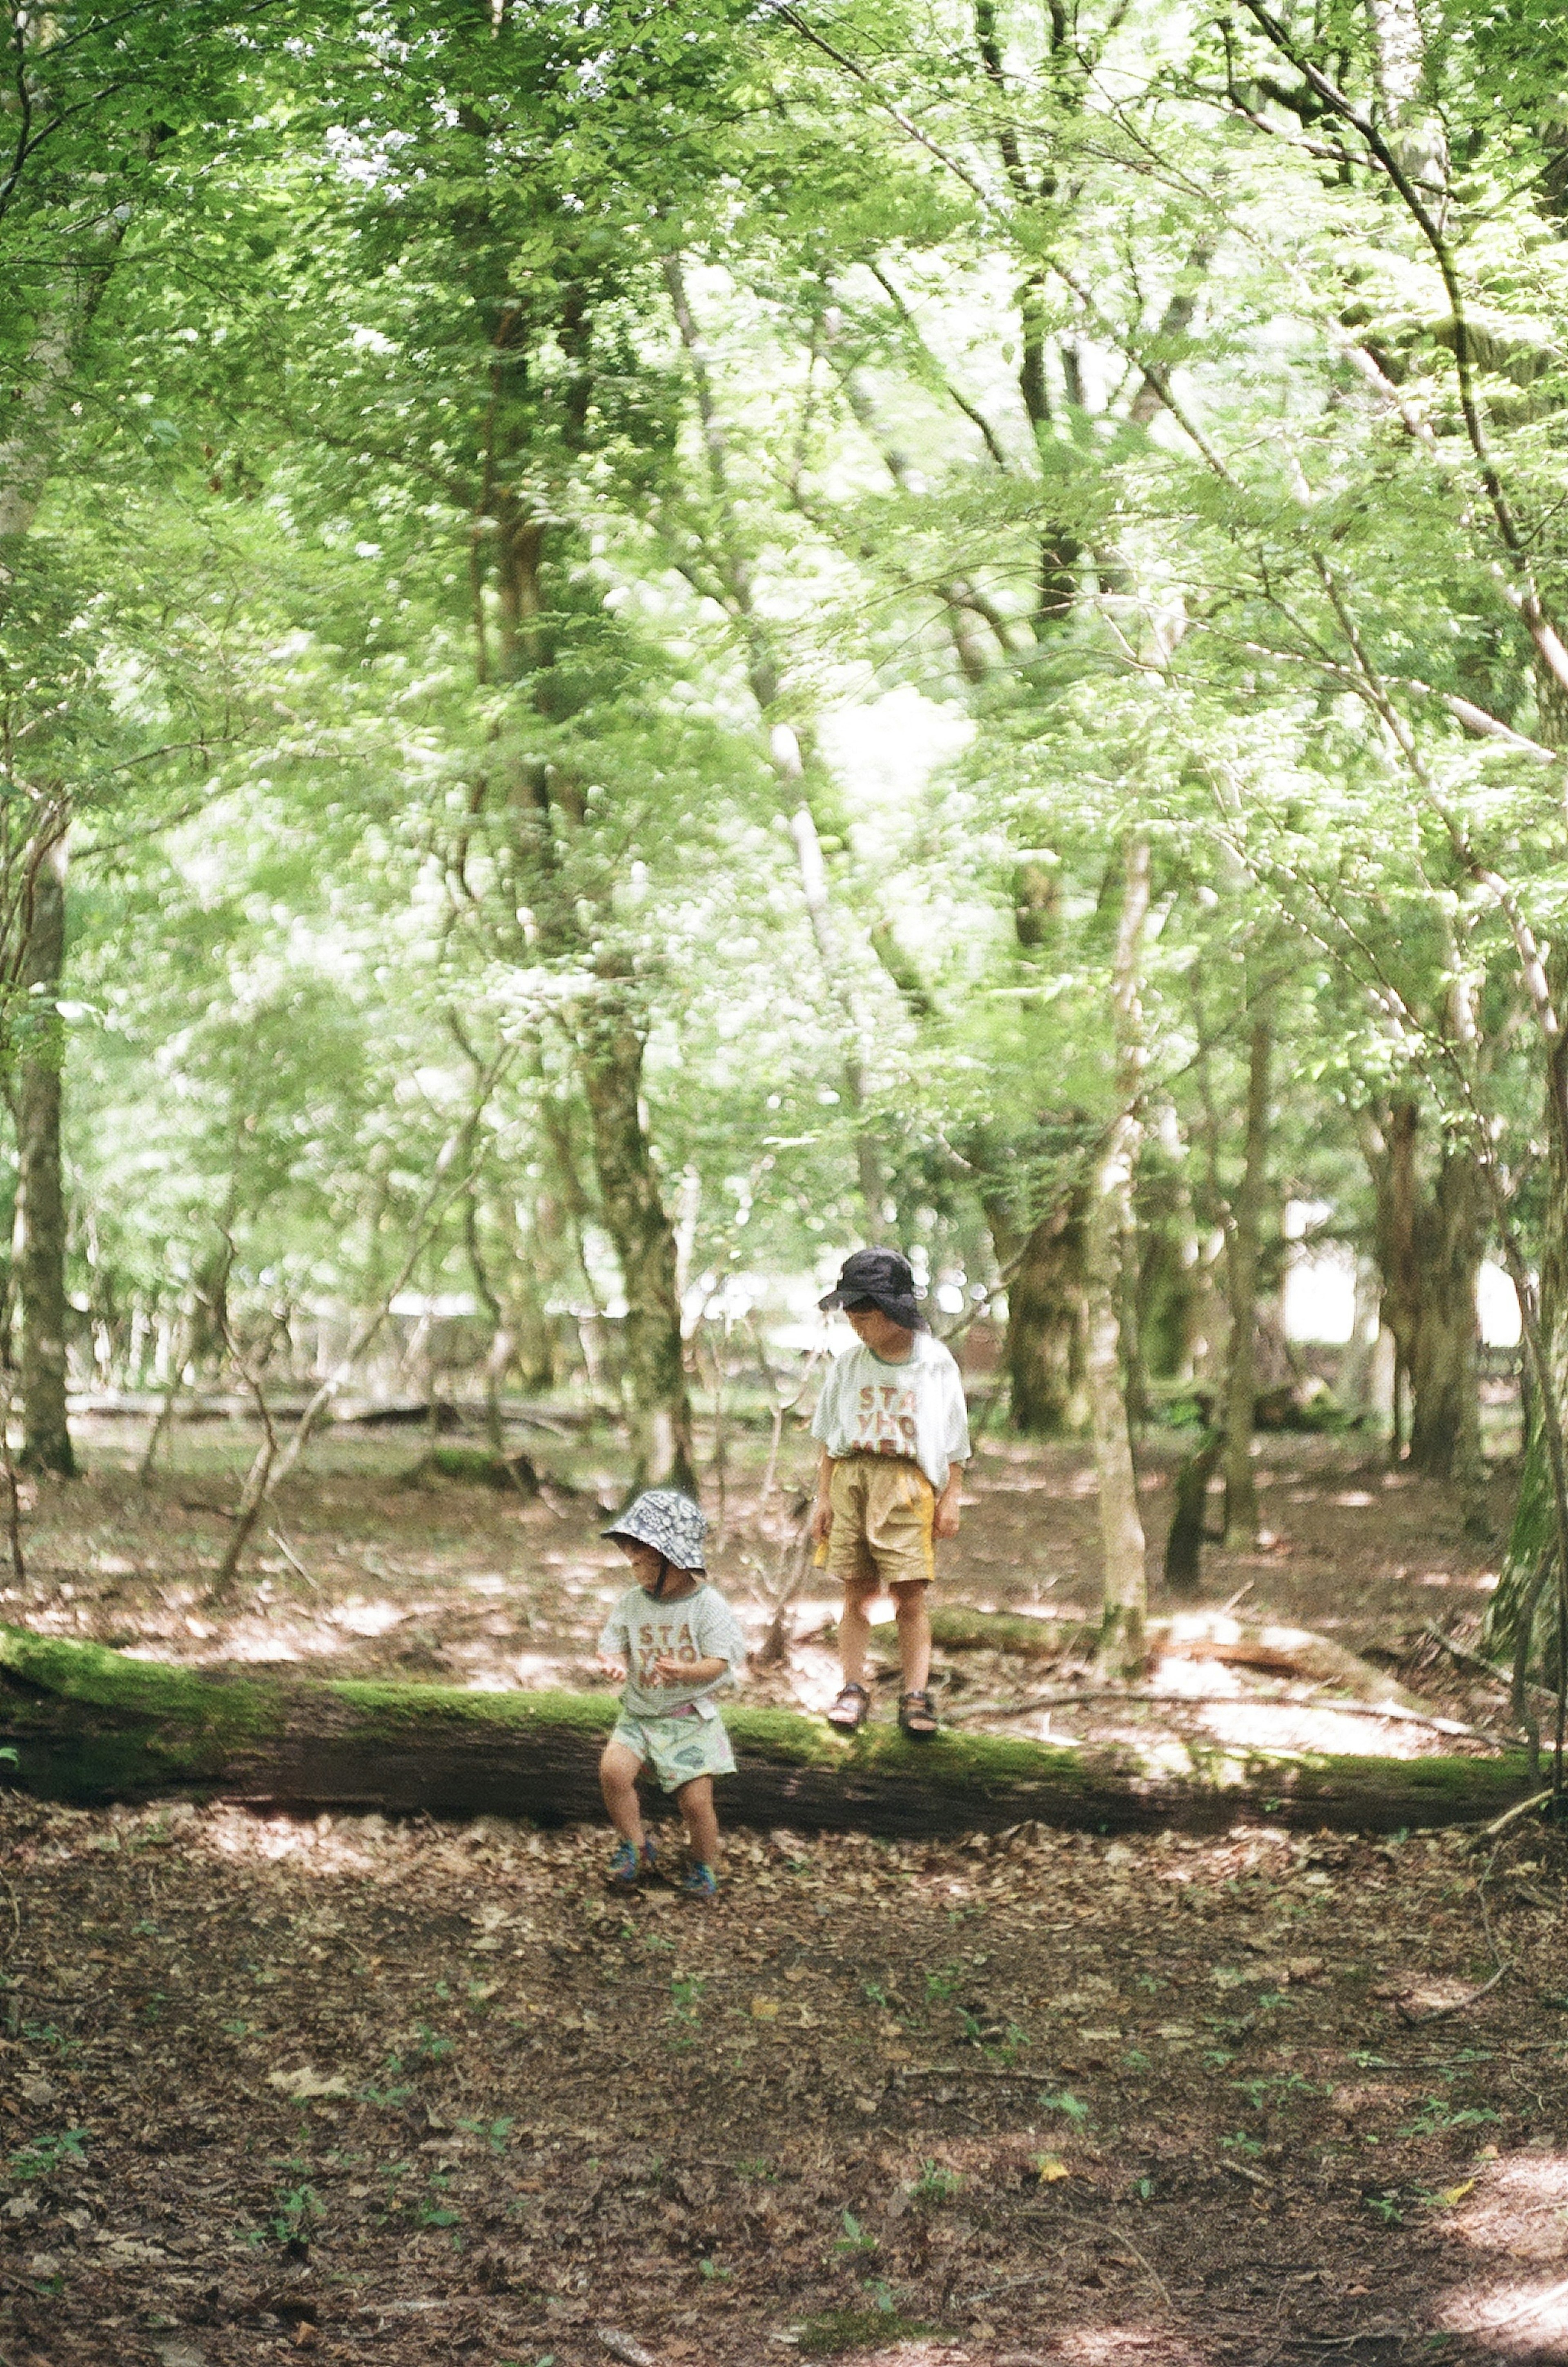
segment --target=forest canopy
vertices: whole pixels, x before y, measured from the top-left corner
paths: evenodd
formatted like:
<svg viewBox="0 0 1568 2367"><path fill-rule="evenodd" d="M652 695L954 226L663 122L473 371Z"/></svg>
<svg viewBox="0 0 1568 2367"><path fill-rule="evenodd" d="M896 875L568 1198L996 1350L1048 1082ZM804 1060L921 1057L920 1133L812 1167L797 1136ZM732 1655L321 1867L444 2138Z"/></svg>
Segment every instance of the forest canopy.
<svg viewBox="0 0 1568 2367"><path fill-rule="evenodd" d="M1519 1297L1529 1448L1492 1643L1527 1643L1568 1572L1568 1129L1563 451L1568 436L1568 39L1557 9L1409 0L1279 6L855 0L439 0L423 9L205 4L2 12L10 62L0 104L0 1044L11 1111L6 1320L28 1462L69 1472L68 1391L341 1386L403 1308L463 1315L468 1386L489 1400L580 1387L625 1418L624 1481L694 1480L693 1395L738 1354L789 1362L747 1327L772 1278L818 1274L859 1240L908 1249L942 1329L1005 1322L1003 1419L1027 1435L1087 1430L1100 1461L1111 1659L1140 1650L1144 1548L1128 1444L1150 1420L1202 1420L1233 1540L1258 1526L1247 1454L1292 1223L1358 1263L1358 1331L1333 1379L1341 1415L1365 1411L1371 1336L1392 1342L1394 1447L1480 1507L1476 1274L1491 1257Z"/></svg>

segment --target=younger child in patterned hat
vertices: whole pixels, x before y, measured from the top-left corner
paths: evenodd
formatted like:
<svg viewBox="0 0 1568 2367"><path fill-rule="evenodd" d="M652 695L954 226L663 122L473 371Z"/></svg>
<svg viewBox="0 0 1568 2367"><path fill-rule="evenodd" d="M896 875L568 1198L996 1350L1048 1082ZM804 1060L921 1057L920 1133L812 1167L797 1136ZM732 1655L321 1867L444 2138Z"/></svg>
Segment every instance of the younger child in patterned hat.
<svg viewBox="0 0 1568 2367"><path fill-rule="evenodd" d="M637 1580L612 1610L598 1642L601 1665L624 1685L622 1711L601 1759L600 1775L605 1806L620 1839L610 1863L610 1882L628 1891L657 1869L654 1845L645 1833L636 1789L645 1766L679 1803L691 1861L682 1887L692 1896L710 1899L716 1894L719 1839L713 1791L713 1776L734 1772L735 1760L713 1695L745 1659L745 1642L728 1605L705 1578L705 1516L690 1498L672 1489L648 1489L603 1534L621 1546Z"/></svg>

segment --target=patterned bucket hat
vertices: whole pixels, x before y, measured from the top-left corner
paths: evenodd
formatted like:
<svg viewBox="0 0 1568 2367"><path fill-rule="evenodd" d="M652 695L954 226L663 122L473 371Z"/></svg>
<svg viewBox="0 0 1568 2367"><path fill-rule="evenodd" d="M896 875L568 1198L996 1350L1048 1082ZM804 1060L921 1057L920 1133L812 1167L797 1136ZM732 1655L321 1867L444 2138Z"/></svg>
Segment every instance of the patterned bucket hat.
<svg viewBox="0 0 1568 2367"><path fill-rule="evenodd" d="M693 1499L673 1489L655 1489L643 1491L627 1509L601 1533L605 1538L635 1540L654 1547L673 1569L705 1574L704 1542L708 1523L705 1515Z"/></svg>

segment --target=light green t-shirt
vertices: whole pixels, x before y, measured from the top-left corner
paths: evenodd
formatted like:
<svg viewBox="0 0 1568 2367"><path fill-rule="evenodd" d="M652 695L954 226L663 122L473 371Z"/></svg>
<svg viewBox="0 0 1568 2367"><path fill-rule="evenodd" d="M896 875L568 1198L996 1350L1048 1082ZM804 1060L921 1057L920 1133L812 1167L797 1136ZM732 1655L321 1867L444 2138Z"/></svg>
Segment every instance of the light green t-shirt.
<svg viewBox="0 0 1568 2367"><path fill-rule="evenodd" d="M657 1602L637 1585L628 1589L611 1612L601 1633L598 1648L602 1654L625 1659L628 1673L622 1698L627 1714L641 1718L669 1716L694 1703L706 1715L717 1714L704 1705L719 1686L732 1682L747 1653L744 1637L727 1602L706 1582L694 1592L674 1602ZM721 1657L728 1664L724 1674L705 1685L661 1685L651 1678L652 1662L663 1655L690 1662Z"/></svg>

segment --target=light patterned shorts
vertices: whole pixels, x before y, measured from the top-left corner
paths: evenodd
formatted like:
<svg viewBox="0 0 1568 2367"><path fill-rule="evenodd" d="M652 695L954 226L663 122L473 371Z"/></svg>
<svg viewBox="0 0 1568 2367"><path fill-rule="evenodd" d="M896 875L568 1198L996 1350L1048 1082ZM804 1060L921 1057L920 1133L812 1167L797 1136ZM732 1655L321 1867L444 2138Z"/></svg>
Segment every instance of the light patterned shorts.
<svg viewBox="0 0 1568 2367"><path fill-rule="evenodd" d="M935 1577L933 1537L935 1490L919 1465L901 1457L858 1454L833 1462L829 1489L831 1526L821 1563L834 1580L859 1594L904 1584L929 1584Z"/></svg>
<svg viewBox="0 0 1568 2367"><path fill-rule="evenodd" d="M665 1794L672 1794L695 1778L735 1772L736 1761L721 1717L694 1715L638 1719L623 1711L614 1728L610 1741L623 1745L651 1769Z"/></svg>

